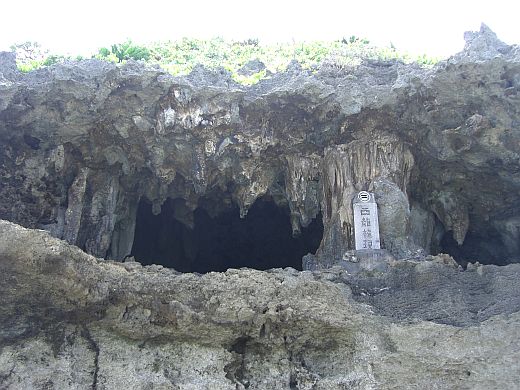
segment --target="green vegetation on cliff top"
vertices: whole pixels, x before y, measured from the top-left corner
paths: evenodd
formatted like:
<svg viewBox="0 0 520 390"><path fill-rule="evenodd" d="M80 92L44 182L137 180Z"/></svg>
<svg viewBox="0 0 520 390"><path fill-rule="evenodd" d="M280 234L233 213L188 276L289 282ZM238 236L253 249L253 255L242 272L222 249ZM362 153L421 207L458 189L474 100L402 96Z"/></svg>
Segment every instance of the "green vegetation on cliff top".
<svg viewBox="0 0 520 390"><path fill-rule="evenodd" d="M157 42L143 46L128 41L99 49L92 58L121 63L131 59L159 65L174 75L188 74L198 63L210 68L222 67L230 72L235 80L243 84L254 84L271 72L283 71L292 60L298 61L305 69L317 69L322 63L342 67L358 64L362 59L397 60L408 63L413 62L426 66L430 66L436 63L439 59L426 56L413 56L400 52L392 45L388 47L378 47L371 45L369 41L352 36L350 38L334 41L297 42L281 44L261 44L255 39L238 42L216 38L209 40L190 39L186 38L175 41ZM42 48L39 44L31 42L11 46L16 53L19 68L25 72L67 60L81 60L83 57L65 57L52 54ZM238 70L251 60L260 60L268 68L249 75L241 75Z"/></svg>

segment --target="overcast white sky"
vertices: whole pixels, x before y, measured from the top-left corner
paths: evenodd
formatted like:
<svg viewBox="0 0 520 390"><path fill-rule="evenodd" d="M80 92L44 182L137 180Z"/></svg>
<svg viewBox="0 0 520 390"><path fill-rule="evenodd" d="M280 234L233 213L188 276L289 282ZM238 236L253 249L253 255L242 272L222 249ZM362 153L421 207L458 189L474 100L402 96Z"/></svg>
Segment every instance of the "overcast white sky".
<svg viewBox="0 0 520 390"><path fill-rule="evenodd" d="M460 0L432 0L428 1L380 0L334 1L330 0L296 1L270 0L225 0L141 1L97 0L82 1L68 0L3 0L0 9L0 50L6 50L12 44L29 40L38 42L55 52L88 55L100 47L130 38L137 42L142 42L190 37L208 38L218 36L235 39L259 38L262 42L338 39L352 35L366 37L376 44L389 45L391 41L398 49L415 54L425 53L445 57L463 49L463 31L479 29L481 21L488 24L506 44L520 43L520 1L514 0Z"/></svg>

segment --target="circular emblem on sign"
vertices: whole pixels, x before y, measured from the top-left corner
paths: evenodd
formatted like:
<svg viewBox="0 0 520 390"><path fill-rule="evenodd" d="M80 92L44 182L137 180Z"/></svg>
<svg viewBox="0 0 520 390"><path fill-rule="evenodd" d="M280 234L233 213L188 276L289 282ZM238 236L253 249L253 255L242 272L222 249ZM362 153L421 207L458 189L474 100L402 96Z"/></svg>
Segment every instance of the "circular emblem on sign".
<svg viewBox="0 0 520 390"><path fill-rule="evenodd" d="M366 191L360 191L358 195L358 199L362 202L369 202L370 200L370 193Z"/></svg>

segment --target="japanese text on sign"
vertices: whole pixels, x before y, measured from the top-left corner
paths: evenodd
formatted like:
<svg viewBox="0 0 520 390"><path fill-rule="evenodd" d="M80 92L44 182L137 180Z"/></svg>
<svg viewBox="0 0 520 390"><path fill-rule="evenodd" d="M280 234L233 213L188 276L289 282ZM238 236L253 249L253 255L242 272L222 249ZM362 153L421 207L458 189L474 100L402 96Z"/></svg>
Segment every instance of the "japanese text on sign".
<svg viewBox="0 0 520 390"><path fill-rule="evenodd" d="M370 249L380 249L379 227L378 222L377 204L375 202L373 194L363 191L361 191L353 202L354 218L355 248L357 250Z"/></svg>

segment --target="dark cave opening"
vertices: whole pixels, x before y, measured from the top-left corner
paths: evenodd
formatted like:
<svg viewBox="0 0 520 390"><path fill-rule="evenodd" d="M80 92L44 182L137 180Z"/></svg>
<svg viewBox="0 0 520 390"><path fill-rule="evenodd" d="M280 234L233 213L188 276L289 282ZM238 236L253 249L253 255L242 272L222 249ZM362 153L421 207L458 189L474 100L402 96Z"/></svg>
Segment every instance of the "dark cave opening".
<svg viewBox="0 0 520 390"><path fill-rule="evenodd" d="M442 237L440 244L440 248L439 252L448 254L454 258L456 262L464 267L469 263L473 263L478 262L482 264L506 265L511 262L506 247L498 233L494 234L490 233L484 236L471 231L466 234L463 244L459 246L451 231L447 231Z"/></svg>
<svg viewBox="0 0 520 390"><path fill-rule="evenodd" d="M241 219L238 206L232 206L213 217L200 205L194 212L194 220L193 229L174 218L176 204L183 201L179 199L168 199L162 206L160 215L153 215L151 203L144 199L140 201L137 212L135 236L131 256L144 265L158 264L184 272L204 273L214 271L220 272L232 268L248 267L260 270L275 268L293 267L298 270L302 270L302 257L308 253L315 253L320 244L323 234L323 227L321 213L306 228L302 228L299 236L293 237L288 208L278 207L269 197L257 200L250 208L245 218Z"/></svg>

